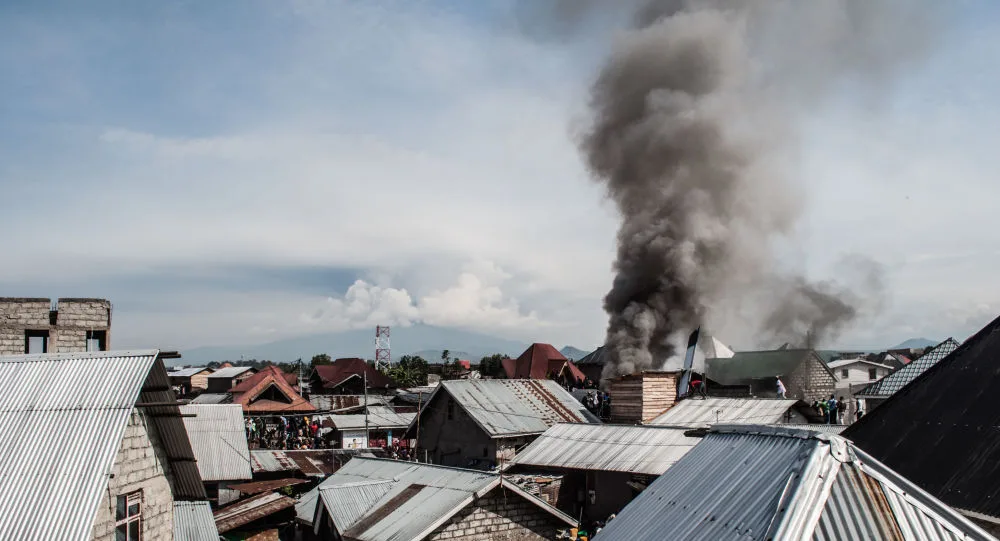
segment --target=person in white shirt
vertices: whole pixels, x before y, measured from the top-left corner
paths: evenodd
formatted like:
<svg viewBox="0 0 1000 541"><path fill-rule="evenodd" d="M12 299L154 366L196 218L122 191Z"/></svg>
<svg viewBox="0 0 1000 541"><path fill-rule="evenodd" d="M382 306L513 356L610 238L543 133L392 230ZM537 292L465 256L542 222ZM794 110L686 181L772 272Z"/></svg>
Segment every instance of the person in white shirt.
<svg viewBox="0 0 1000 541"><path fill-rule="evenodd" d="M779 398L786 399L786 389L783 383L780 379L780 376L776 377L777 387L777 394Z"/></svg>

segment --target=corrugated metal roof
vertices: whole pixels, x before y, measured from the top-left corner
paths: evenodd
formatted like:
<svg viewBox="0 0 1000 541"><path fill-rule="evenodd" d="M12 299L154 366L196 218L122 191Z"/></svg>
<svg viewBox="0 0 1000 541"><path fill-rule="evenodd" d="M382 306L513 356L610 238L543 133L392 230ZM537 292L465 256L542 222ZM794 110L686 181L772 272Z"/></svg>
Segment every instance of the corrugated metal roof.
<svg viewBox="0 0 1000 541"><path fill-rule="evenodd" d="M188 368L183 368L168 372L168 375L172 377L189 377L200 373L204 371L208 371L211 372L211 369L204 367L192 367Z"/></svg>
<svg viewBox="0 0 1000 541"><path fill-rule="evenodd" d="M835 369L854 364L862 364L884 368L888 370L893 370L894 367L880 363L870 361L864 358L853 358L849 359L843 359L827 363L831 369Z"/></svg>
<svg viewBox="0 0 1000 541"><path fill-rule="evenodd" d="M354 449L291 450L255 450L251 451L252 468L255 473L266 472L300 471L305 475L311 477L325 477L331 474L354 456L358 455L362 451Z"/></svg>
<svg viewBox="0 0 1000 541"><path fill-rule="evenodd" d="M670 409L652 420L649 424L690 427L706 427L716 424L774 424L782 422L788 412L798 402L794 400L751 398L725 398L710 397L703 399L692 398L680 401Z"/></svg>
<svg viewBox="0 0 1000 541"><path fill-rule="evenodd" d="M295 506L295 500L277 493L267 493L255 496L215 511L214 517L219 533L224 533L267 516Z"/></svg>
<svg viewBox="0 0 1000 541"><path fill-rule="evenodd" d="M355 458L317 488L319 498L326 503L343 505L348 498L355 496L353 506L362 507L361 500L369 502L366 509L333 510L333 513L342 513L354 521L336 523L337 529L348 537L364 541L387 541L423 539L477 497L481 497L503 482L498 474L432 465L390 460ZM512 493L524 498L568 523L574 523L572 519L516 487L504 484ZM341 487L351 485L360 488L330 492L329 487ZM370 484L374 482L391 482L389 489ZM297 509L300 518L308 509Z"/></svg>
<svg viewBox="0 0 1000 541"><path fill-rule="evenodd" d="M318 491L327 511L331 516L335 524L342 525L352 525L371 510L393 487L396 483L391 480L380 480L355 483L336 484L320 487Z"/></svg>
<svg viewBox="0 0 1000 541"><path fill-rule="evenodd" d="M155 364L158 352L154 350L137 351L23 355L0 357L0 539L78 540L88 538L130 415ZM162 378L166 380L165 370L159 362Z"/></svg>
<svg viewBox="0 0 1000 541"><path fill-rule="evenodd" d="M552 380L452 380L442 382L439 387L452 396L455 400L490 436L495 437L542 433L555 423L599 423L598 419L567 391ZM441 395L440 389L435 395Z"/></svg>
<svg viewBox="0 0 1000 541"><path fill-rule="evenodd" d="M724 385L730 385L750 383L755 380L768 379L772 380L777 376L787 376L804 363L813 360L818 363L829 372L829 368L824 361L815 350L807 349L784 349L780 350L736 352L731 358L714 358L706 359L705 371L708 378Z"/></svg>
<svg viewBox="0 0 1000 541"><path fill-rule="evenodd" d="M232 378L254 369L251 367L247 367L231 367L221 368L209 375L209 379L216 378Z"/></svg>
<svg viewBox="0 0 1000 541"><path fill-rule="evenodd" d="M235 484L228 484L226 488L238 491L247 495L253 495L276 490L286 487L310 483L310 480L290 478L279 479Z"/></svg>
<svg viewBox="0 0 1000 541"><path fill-rule="evenodd" d="M391 397L379 395L344 395L311 395L309 401L317 410L324 411L353 410L363 408L366 404L370 406L389 406Z"/></svg>
<svg viewBox="0 0 1000 541"><path fill-rule="evenodd" d="M193 414L197 417L187 417L183 419L196 459L201 478L206 482L244 480L252 479L251 461L245 430L245 424L241 405L236 404L191 404L180 407L183 414Z"/></svg>
<svg viewBox="0 0 1000 541"><path fill-rule="evenodd" d="M331 425L339 430L362 429L366 428L366 416L369 429L380 429L407 428L415 417L417 413L397 413L389 411L384 411L378 413L372 412L367 415L361 414L337 415L321 415L315 416L323 421L323 426Z"/></svg>
<svg viewBox="0 0 1000 541"><path fill-rule="evenodd" d="M702 438L685 436L685 428L649 426L573 424L558 424L551 427L517 455L513 464L571 469L613 471L660 475L698 443Z"/></svg>
<svg viewBox="0 0 1000 541"><path fill-rule="evenodd" d="M219 535L209 502L174 501L174 541L219 541Z"/></svg>
<svg viewBox="0 0 1000 541"><path fill-rule="evenodd" d="M217 404L232 403L232 395L228 393L202 393L190 402L192 404Z"/></svg>
<svg viewBox="0 0 1000 541"><path fill-rule="evenodd" d="M872 383L855 393L855 396L877 398L886 398L894 394L959 347L959 343L952 338L948 338L920 357L879 380Z"/></svg>
<svg viewBox="0 0 1000 541"><path fill-rule="evenodd" d="M714 428L704 440L649 486L596 536L596 541L627 539L631 541L660 540L669 532L669 539L688 540L837 539L889 539L897 526L906 534L905 539L935 540L968 539L993 539L984 531L859 450L842 438L799 429L727 425ZM892 498L898 498L898 505L892 506Z"/></svg>

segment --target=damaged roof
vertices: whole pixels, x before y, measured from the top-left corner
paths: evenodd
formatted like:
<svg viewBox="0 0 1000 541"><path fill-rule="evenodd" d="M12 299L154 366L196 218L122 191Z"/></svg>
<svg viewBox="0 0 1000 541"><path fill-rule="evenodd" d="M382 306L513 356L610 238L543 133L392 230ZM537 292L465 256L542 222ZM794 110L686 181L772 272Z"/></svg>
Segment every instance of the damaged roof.
<svg viewBox="0 0 1000 541"><path fill-rule="evenodd" d="M887 400L847 428L843 434L867 452L956 509L1000 520L1000 429L1000 414L996 405L1000 390L1000 319L999 317L892 395Z"/></svg>
<svg viewBox="0 0 1000 541"><path fill-rule="evenodd" d="M886 398L894 394L959 347L958 342L952 338L948 338L914 361L911 361L894 372L877 381L866 386L853 394L863 398Z"/></svg>
<svg viewBox="0 0 1000 541"><path fill-rule="evenodd" d="M499 474L418 463L357 457L315 489L323 506L316 505L315 516L327 512L334 518L335 526L343 537L363 541L419 540L425 538L476 499L501 486L508 490L508 497L521 497L570 526L577 525L573 519L510 483L504 482ZM307 509L296 509L301 515Z"/></svg>
<svg viewBox="0 0 1000 541"><path fill-rule="evenodd" d="M691 398L679 401L670 409L652 420L649 424L656 425L682 426L692 428L706 427L716 424L776 424L788 420L790 410L797 405L800 401L789 399L743 398L729 398L709 397L704 399ZM808 406L804 402L801 406Z"/></svg>
<svg viewBox="0 0 1000 541"><path fill-rule="evenodd" d="M735 353L731 358L712 358L706 359L706 375L711 379L724 385L735 385L748 383L753 380L788 376L802 364L811 360L817 362L833 376L828 366L814 350L808 349L784 349L767 351L741 352Z"/></svg>
<svg viewBox="0 0 1000 541"><path fill-rule="evenodd" d="M434 396L450 395L463 410L467 412L482 429L492 437L507 437L517 435L540 434L556 423L597 423L601 422L567 391L553 380L522 379L518 380L451 380L441 382Z"/></svg>
<svg viewBox="0 0 1000 541"><path fill-rule="evenodd" d="M832 540L851 539L990 540L994 538L938 500L842 438L800 429L732 425L716 427L692 450L641 493L598 533L594 540L660 541L669 530L671 540L741 540L796 539Z"/></svg>
<svg viewBox="0 0 1000 541"><path fill-rule="evenodd" d="M555 424L516 455L513 463L517 465L566 469L610 471L660 475L701 441L700 437L685 436L687 429L674 427L619 425L571 424Z"/></svg>

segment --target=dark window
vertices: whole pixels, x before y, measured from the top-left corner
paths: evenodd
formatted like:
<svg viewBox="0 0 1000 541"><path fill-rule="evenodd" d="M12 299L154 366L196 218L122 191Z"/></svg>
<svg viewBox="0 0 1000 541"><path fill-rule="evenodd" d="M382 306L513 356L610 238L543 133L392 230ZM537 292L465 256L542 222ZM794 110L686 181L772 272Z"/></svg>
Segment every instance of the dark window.
<svg viewBox="0 0 1000 541"><path fill-rule="evenodd" d="M842 369L841 372L842 377L845 378L849 377L849 370L847 369Z"/></svg>
<svg viewBox="0 0 1000 541"><path fill-rule="evenodd" d="M449 420L453 420L454 416L454 404L453 400L449 398L447 405L447 419Z"/></svg>
<svg viewBox="0 0 1000 541"><path fill-rule="evenodd" d="M873 380L877 379L877 369L875 368L870 368L869 371L869 380Z"/></svg>
<svg viewBox="0 0 1000 541"><path fill-rule="evenodd" d="M107 331L102 330L98 331L87 331L86 336L86 351L107 351Z"/></svg>
<svg viewBox="0 0 1000 541"><path fill-rule="evenodd" d="M48 349L49 330L25 330L25 353L46 353Z"/></svg>
<svg viewBox="0 0 1000 541"><path fill-rule="evenodd" d="M115 541L141 541L141 532L142 492L138 491L125 495L117 496Z"/></svg>

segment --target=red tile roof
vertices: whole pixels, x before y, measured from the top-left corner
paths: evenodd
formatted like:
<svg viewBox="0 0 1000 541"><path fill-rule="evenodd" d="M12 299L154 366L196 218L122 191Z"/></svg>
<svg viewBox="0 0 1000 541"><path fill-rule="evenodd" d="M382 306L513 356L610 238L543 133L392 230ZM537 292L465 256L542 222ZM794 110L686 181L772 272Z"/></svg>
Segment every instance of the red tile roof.
<svg viewBox="0 0 1000 541"><path fill-rule="evenodd" d="M265 413L299 413L315 411L315 407L301 397L289 383L280 369L274 366L268 366L253 376L242 382L232 389L233 402L241 404L244 412ZM290 401L290 403L258 398L264 391L273 386Z"/></svg>
<svg viewBox="0 0 1000 541"><path fill-rule="evenodd" d="M387 377L370 366L365 360L358 358L343 358L334 360L333 364L316 366L315 370L322 382L323 388L328 389L338 386L350 378L356 376L360 378L367 372L368 388L376 388L395 387L394 383Z"/></svg>
<svg viewBox="0 0 1000 541"><path fill-rule="evenodd" d="M516 359L503 359L502 364L509 379L547 379L549 375L553 373L563 375L582 382L587 378L577 367L550 344L534 343L520 356Z"/></svg>

